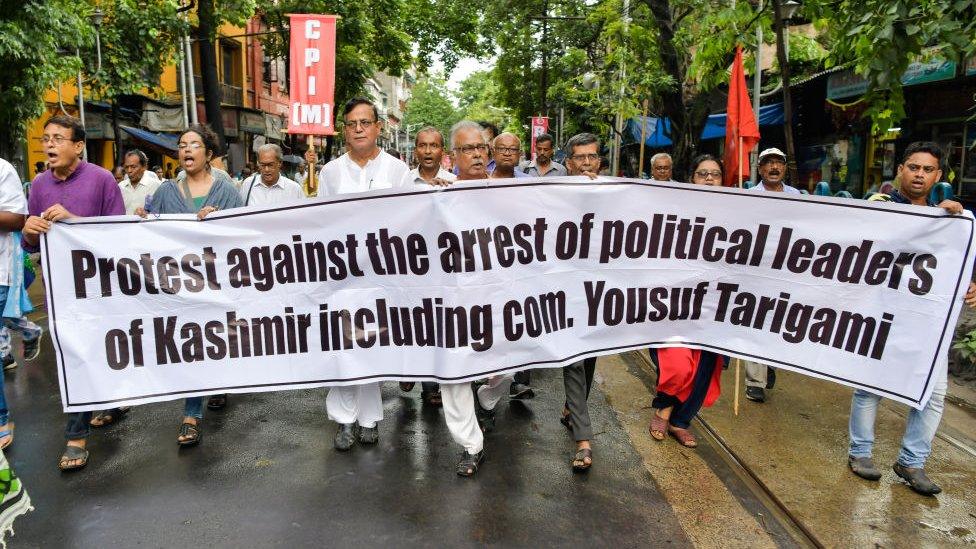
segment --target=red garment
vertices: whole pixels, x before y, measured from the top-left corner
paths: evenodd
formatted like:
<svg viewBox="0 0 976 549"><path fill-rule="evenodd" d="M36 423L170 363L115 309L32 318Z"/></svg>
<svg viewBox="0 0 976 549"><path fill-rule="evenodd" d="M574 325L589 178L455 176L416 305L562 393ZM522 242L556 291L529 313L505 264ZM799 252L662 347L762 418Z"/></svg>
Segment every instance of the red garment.
<svg viewBox="0 0 976 549"><path fill-rule="evenodd" d="M701 358L701 351L696 349L677 347L670 347L657 349L659 376L657 390L676 397L682 402L686 402L692 391L694 378ZM716 364L703 405L708 408L717 400L721 392L720 379L724 361L721 356L715 355Z"/></svg>

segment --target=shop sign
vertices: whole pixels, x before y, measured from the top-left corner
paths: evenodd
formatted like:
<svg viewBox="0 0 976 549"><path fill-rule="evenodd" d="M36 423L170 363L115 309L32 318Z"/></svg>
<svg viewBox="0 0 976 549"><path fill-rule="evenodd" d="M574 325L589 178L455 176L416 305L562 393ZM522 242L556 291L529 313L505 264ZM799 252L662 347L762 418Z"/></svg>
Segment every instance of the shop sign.
<svg viewBox="0 0 976 549"><path fill-rule="evenodd" d="M915 62L911 63L901 77L901 81L904 86L908 86L950 79L955 76L957 65L954 61L936 57L924 62ZM851 71L844 71L830 75L827 84L827 99L833 99L854 96L864 94L867 90L867 80ZM967 70L976 70L976 66L971 69L967 65Z"/></svg>

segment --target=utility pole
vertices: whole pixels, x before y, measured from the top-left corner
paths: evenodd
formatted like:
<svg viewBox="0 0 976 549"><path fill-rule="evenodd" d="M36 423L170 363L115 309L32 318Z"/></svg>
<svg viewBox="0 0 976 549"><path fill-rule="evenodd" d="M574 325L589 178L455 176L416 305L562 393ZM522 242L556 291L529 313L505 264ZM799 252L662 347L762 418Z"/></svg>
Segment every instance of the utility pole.
<svg viewBox="0 0 976 549"><path fill-rule="evenodd" d="M755 63L753 102L754 114L758 125L760 114L762 56L763 34L763 29L762 24L756 24L756 37L757 43L754 57ZM758 157L759 147L754 147L750 154L750 182L751 186L755 186L758 180ZM761 0L757 10L761 12L764 8Z"/></svg>
<svg viewBox="0 0 976 549"><path fill-rule="evenodd" d="M785 47L784 24L781 0L772 0L774 12L774 29L776 33L777 45L777 58L783 81L784 115L785 122L784 127L788 169L791 184L796 185L798 181L796 154L792 124L792 103L788 59Z"/></svg>
<svg viewBox="0 0 976 549"><path fill-rule="evenodd" d="M542 37L541 50L542 54L541 61L540 104L541 108L540 112L542 116L547 116L547 98L548 76L548 12L549 0L544 0L543 4L542 25Z"/></svg>
<svg viewBox="0 0 976 549"><path fill-rule="evenodd" d="M622 135L624 122L622 112L618 109L615 119L613 142L611 169L611 175L615 176L619 173L620 159L622 143ZM620 78L621 80L618 100L622 102L625 95L626 67L625 61L626 55L621 56ZM623 24L624 34L626 35L629 25L629 0L623 0Z"/></svg>

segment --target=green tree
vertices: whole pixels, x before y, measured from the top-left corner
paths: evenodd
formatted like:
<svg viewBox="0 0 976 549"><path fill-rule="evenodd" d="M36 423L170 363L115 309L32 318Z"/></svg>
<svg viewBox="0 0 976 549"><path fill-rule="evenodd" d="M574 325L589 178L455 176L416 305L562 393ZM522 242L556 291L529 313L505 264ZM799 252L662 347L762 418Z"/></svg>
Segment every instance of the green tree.
<svg viewBox="0 0 976 549"><path fill-rule="evenodd" d="M451 126L461 119L461 114L451 101L451 95L442 76L436 75L421 78L411 90L411 96L405 105L404 122L408 127L415 126L414 132L421 126L433 126L440 130L446 139Z"/></svg>
<svg viewBox="0 0 976 549"><path fill-rule="evenodd" d="M0 145L0 157L10 160L15 158L28 123L44 113L44 93L77 72L81 64L74 54L76 49L87 45L92 37L87 31L89 26L75 0L50 0L43 2L23 2L15 0L0 0L0 10L4 15L0 22L0 64L3 68L3 76L0 80Z"/></svg>
<svg viewBox="0 0 976 549"><path fill-rule="evenodd" d="M500 87L492 72L487 70L481 70L471 73L460 85L456 95L463 118L471 120L492 122L503 131L511 132L523 138L525 133L514 111L506 107L502 97Z"/></svg>

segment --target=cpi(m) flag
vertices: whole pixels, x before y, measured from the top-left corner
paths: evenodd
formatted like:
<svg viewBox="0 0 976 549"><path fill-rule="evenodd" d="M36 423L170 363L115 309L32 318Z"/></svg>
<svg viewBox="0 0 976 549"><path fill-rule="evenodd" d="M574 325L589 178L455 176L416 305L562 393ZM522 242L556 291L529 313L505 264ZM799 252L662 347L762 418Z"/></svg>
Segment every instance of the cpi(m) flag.
<svg viewBox="0 0 976 549"><path fill-rule="evenodd" d="M548 130L548 117L540 117L531 117L531 157L534 161L536 157L536 141L537 137L547 132Z"/></svg>
<svg viewBox="0 0 976 549"><path fill-rule="evenodd" d="M725 178L724 185L729 186L739 186L743 176L749 176L749 153L758 144L760 137L759 128L752 107L746 86L742 60L742 51L741 46L737 46L735 57L731 73L727 109L725 154L724 158L725 170Z"/></svg>
<svg viewBox="0 0 976 549"><path fill-rule="evenodd" d="M331 135L335 134L333 122L335 75L336 15L290 14L290 90L288 124L288 133L311 135Z"/></svg>

